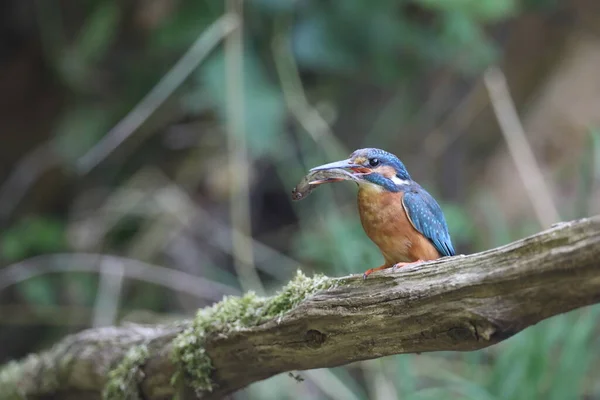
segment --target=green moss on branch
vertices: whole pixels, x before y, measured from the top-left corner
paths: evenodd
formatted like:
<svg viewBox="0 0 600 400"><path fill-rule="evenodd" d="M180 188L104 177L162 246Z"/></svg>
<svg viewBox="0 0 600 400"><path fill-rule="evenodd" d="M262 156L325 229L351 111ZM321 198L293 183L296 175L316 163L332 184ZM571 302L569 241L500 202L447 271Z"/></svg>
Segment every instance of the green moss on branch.
<svg viewBox="0 0 600 400"><path fill-rule="evenodd" d="M261 324L274 318L279 318L291 310L301 302L318 291L330 288L335 285L336 280L320 275L310 278L298 271L295 278L286 285L282 290L272 297L260 297L251 291L242 297L227 296L220 302L211 307L200 310L190 327L183 332L173 341L173 360L180 365L181 371L189 377L191 385L198 394L207 391L212 391L214 386L211 376L213 369L213 365L204 345L209 336L216 333L227 333L247 329ZM173 384L177 380L177 376L173 376Z"/></svg>
<svg viewBox="0 0 600 400"><path fill-rule="evenodd" d="M18 383L21 379L22 371L22 364L14 361L7 364L0 369L0 387L3 393L0 395L0 399L5 400L3 399L10 400L25 399L24 393L18 388Z"/></svg>
<svg viewBox="0 0 600 400"><path fill-rule="evenodd" d="M138 385L142 380L144 376L141 367L146 361L149 355L148 349L146 345L138 345L130 349L125 355L120 363L108 373L108 379L103 391L103 400L112 400L123 399L138 400L142 398L139 393Z"/></svg>
<svg viewBox="0 0 600 400"><path fill-rule="evenodd" d="M31 354L21 361L13 361L0 368L0 400L7 400L26 399L31 393L52 393L59 388L58 375L58 370L53 364L52 360L53 352L43 352L39 355Z"/></svg>

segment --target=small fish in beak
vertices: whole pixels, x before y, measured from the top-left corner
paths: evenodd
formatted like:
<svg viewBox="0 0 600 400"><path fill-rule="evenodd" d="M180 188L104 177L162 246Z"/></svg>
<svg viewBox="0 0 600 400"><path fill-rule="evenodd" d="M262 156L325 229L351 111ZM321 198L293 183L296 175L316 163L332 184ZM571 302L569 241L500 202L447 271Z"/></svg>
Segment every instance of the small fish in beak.
<svg viewBox="0 0 600 400"><path fill-rule="evenodd" d="M348 180L357 182L360 179L358 174L349 172L347 170L334 167L320 170L318 166L317 169L313 168L310 171L292 191L292 199L296 201L304 199L319 185L323 184Z"/></svg>

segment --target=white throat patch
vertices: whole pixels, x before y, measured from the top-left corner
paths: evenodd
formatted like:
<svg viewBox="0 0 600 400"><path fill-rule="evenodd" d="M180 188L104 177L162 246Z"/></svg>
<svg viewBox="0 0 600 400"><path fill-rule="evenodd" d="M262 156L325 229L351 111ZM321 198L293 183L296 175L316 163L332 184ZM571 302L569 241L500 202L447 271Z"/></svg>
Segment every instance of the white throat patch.
<svg viewBox="0 0 600 400"><path fill-rule="evenodd" d="M392 182L397 185L407 185L411 182L410 181L401 179L395 175L391 178L391 180Z"/></svg>
<svg viewBox="0 0 600 400"><path fill-rule="evenodd" d="M359 187L364 190L369 191L381 192L385 189L381 186L365 180L362 180L358 182Z"/></svg>

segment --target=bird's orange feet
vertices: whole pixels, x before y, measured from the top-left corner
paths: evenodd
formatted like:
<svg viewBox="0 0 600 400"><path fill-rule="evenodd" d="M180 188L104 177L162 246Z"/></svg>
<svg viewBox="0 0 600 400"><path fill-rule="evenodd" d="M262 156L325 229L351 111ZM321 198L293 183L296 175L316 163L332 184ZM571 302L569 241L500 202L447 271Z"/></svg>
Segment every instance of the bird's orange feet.
<svg viewBox="0 0 600 400"><path fill-rule="evenodd" d="M387 265L383 265L381 266L376 268L372 268L368 270L363 273L363 280L367 278L370 274L376 271L382 270L387 268L391 268L393 266Z"/></svg>
<svg viewBox="0 0 600 400"><path fill-rule="evenodd" d="M417 264L425 262L424 260L420 259L412 262L400 262L393 265L393 271L395 271L399 268L409 265Z"/></svg>
<svg viewBox="0 0 600 400"><path fill-rule="evenodd" d="M388 265L383 265L381 266L376 268L372 268L368 270L363 273L363 279L367 279L368 276L373 272L389 268L393 268L393 271L395 271L399 268L409 265L422 263L425 262L424 260L420 259L412 262L400 262L393 265L392 266Z"/></svg>

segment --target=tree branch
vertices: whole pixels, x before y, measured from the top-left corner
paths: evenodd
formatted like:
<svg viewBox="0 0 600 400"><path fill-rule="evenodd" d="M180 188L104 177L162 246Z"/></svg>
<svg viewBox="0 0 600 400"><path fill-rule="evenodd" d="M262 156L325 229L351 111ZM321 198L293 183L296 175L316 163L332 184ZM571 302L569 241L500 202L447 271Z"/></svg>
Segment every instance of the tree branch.
<svg viewBox="0 0 600 400"><path fill-rule="evenodd" d="M171 398L180 389L184 396L193 397L193 386L201 398L220 398L249 384L286 371L330 367L393 354L435 351L466 351L484 348L499 342L546 318L600 301L600 216L558 225L544 232L499 248L467 256L459 256L372 275L364 282L359 275L337 279L319 278L318 285L304 277L301 286L288 285L279 295L265 300L252 296L226 300L218 306L200 312L196 320L165 326L126 325L121 327L93 329L68 337L48 351L0 368L0 398L13 391L29 399L54 394L56 398L100 398L104 389L106 399L128 392L128 398L161 399ZM208 367L205 385L199 383L202 376L194 369L195 357L201 357L200 368ZM177 389L171 384L172 375L179 374ZM225 315L233 309L235 318ZM202 390L211 386L212 392Z"/></svg>

